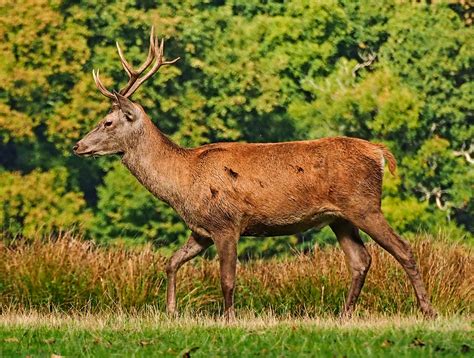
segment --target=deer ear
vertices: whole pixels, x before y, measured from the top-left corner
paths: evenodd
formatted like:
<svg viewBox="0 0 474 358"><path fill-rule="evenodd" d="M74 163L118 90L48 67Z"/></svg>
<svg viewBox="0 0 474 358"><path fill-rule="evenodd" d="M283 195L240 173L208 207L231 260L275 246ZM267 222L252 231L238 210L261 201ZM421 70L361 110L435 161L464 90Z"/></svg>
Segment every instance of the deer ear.
<svg viewBox="0 0 474 358"><path fill-rule="evenodd" d="M132 121L136 120L138 117L138 112L136 106L126 97L114 91L114 95L119 106L119 107L122 111L127 119L127 120Z"/></svg>

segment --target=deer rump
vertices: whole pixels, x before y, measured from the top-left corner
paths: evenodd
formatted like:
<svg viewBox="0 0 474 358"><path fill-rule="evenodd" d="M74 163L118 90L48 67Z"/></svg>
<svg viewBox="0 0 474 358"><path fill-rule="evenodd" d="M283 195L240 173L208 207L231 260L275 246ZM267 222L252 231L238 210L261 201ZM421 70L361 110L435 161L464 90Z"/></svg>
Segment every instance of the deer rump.
<svg viewBox="0 0 474 358"><path fill-rule="evenodd" d="M220 225L224 228L229 222L240 223L241 235L259 236L292 234L331 223L336 218L350 219L364 215L365 210L380 208L384 162L384 156L388 161L391 172L395 171L395 161L392 154L382 145L355 138L338 137L307 141L261 144L257 143L218 143L196 148L196 162L193 189L200 193L199 199L193 198L188 207L200 220L191 226L204 228Z"/></svg>

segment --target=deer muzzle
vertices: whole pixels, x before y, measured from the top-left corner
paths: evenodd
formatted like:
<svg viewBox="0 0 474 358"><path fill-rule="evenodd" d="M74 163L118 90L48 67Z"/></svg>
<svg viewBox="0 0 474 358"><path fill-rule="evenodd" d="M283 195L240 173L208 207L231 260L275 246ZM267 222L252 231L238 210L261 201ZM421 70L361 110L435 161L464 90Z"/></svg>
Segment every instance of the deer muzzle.
<svg viewBox="0 0 474 358"><path fill-rule="evenodd" d="M75 155L82 156L87 156L92 155L95 153L89 148L81 142L83 141L78 141L73 147L73 151Z"/></svg>

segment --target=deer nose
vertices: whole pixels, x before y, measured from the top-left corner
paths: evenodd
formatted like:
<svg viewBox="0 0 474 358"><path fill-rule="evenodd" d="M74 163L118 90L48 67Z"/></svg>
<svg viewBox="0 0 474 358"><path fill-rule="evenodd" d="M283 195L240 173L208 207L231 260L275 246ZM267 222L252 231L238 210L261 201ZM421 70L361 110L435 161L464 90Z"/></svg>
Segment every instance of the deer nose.
<svg viewBox="0 0 474 358"><path fill-rule="evenodd" d="M73 147L73 152L76 152L79 147L78 143L77 145L76 143Z"/></svg>

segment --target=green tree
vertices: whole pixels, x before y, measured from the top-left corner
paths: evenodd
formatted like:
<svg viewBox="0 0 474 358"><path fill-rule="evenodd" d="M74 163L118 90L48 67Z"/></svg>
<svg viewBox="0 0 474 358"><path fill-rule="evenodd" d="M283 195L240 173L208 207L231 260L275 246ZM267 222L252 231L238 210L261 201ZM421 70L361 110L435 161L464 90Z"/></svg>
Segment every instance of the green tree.
<svg viewBox="0 0 474 358"><path fill-rule="evenodd" d="M10 236L20 235L29 238L53 235L61 231L74 230L79 232L85 229L90 222L91 216L85 208L85 202L81 193L71 190L67 185L67 172L65 168L56 168L44 173L37 170L25 175L13 172L0 172L0 223L2 230Z"/></svg>
<svg viewBox="0 0 474 358"><path fill-rule="evenodd" d="M73 157L69 148L105 115L110 103L96 90L90 73L93 68L101 70L101 76L107 86L117 89L127 80L115 50L115 40L119 41L129 60L136 65L145 58L150 24L167 40L166 57L182 56L177 65L166 67L137 92L134 99L141 104L159 127L181 145L192 146L218 141L273 141L316 138L335 135L349 135L386 143L399 160L399 178L386 175L383 208L395 228L403 234L424 230L437 231L440 226L452 226L459 235L474 232L473 165L473 34L466 11L456 3L360 0L263 2L259 1L206 2L190 0L180 2L114 1L27 0L22 2L7 0L0 5L0 160L3 229L13 235L31 235L78 224L82 219L87 236L102 242L153 240L161 249L172 249L188 236L185 226L171 209L151 196L121 167L116 158L89 160ZM327 230L315 237L314 233L267 240L243 240L241 253L245 256L274 254L288 251L288 245L305 250L316 241L334 242L333 235ZM56 202L61 197L69 198L62 204Z"/></svg>

